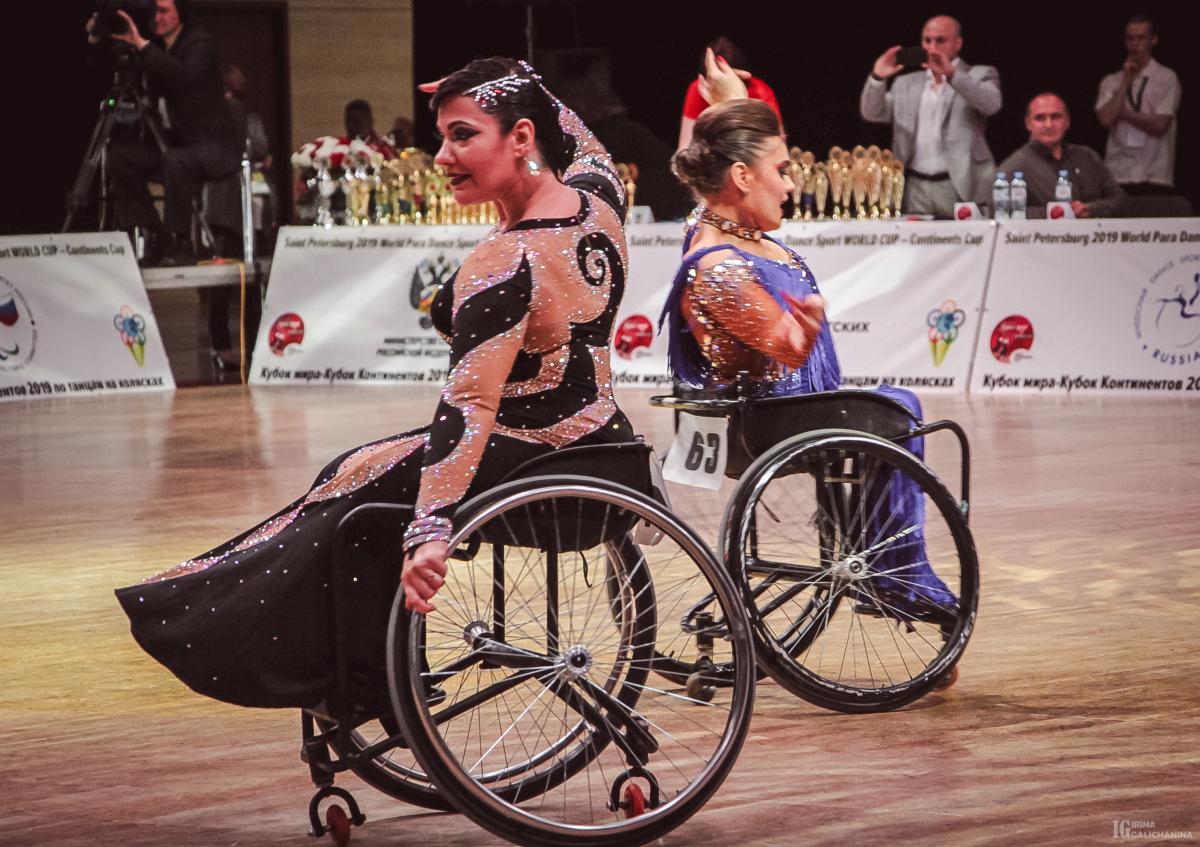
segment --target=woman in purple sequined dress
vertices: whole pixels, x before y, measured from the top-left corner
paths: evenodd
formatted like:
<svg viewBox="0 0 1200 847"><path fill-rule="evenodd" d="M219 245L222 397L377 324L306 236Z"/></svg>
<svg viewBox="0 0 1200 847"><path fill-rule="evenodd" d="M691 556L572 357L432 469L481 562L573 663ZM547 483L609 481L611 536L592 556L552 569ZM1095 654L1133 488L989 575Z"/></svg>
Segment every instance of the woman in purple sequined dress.
<svg viewBox="0 0 1200 847"><path fill-rule="evenodd" d="M410 607L426 612L441 585L457 507L532 458L569 446L632 441L634 431L612 397L609 355L614 320L629 265L623 226L626 197L608 154L576 117L545 89L530 67L507 59L483 59L428 87L444 141L435 161L446 169L458 203L496 202L501 219L435 297L430 316L450 347L450 370L431 424L350 450L329 463L304 495L244 534L143 582L116 592L138 643L195 691L238 705L311 708L324 698L331 684L329 572L335 527L344 515L364 503L414 504L410 523L381 518L350 540L356 549L339 584L347 586L349 678L356 703L368 709L386 702L386 631L392 596L401 581Z"/></svg>
<svg viewBox="0 0 1200 847"><path fill-rule="evenodd" d="M698 222L686 233L683 257L660 321L669 333L669 362L675 377L690 387L719 391L733 386L739 372L748 373L752 393L760 398L836 390L841 384L841 371L816 281L803 259L764 233L782 225L782 205L792 190L787 146L775 114L761 103L745 98L744 85L729 68L710 56L708 77L710 107L695 124L692 143L674 156L675 173L701 199ZM900 614L954 609L958 601L927 564L922 531L917 530L904 551L884 550L872 566L893 576L880 576L874 583ZM905 475L885 487L888 501L881 513L901 516L901 525L924 527L924 499L918 486ZM875 390L905 406L917 420L922 416L919 400L912 392L882 384ZM923 440L917 437L902 445L919 457L923 457Z"/></svg>

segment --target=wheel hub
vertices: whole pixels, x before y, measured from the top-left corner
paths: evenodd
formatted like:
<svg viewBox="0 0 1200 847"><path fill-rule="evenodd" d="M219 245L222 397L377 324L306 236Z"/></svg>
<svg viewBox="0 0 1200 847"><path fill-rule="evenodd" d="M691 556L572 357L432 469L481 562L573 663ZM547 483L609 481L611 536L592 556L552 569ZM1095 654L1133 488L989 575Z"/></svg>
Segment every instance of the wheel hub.
<svg viewBox="0 0 1200 847"><path fill-rule="evenodd" d="M867 578L870 574L869 566L863 557L859 555L852 555L832 565L831 570L833 577L845 582L856 582Z"/></svg>
<svg viewBox="0 0 1200 847"><path fill-rule="evenodd" d="M560 662L560 676L567 679L583 677L589 670L594 662L590 651L582 646L572 646L563 653Z"/></svg>

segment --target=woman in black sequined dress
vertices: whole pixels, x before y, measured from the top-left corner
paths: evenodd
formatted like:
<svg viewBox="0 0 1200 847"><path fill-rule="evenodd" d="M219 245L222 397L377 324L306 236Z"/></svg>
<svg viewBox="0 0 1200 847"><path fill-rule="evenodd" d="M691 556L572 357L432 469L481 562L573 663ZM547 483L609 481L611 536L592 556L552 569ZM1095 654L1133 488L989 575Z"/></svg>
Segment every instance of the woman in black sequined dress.
<svg viewBox="0 0 1200 847"><path fill-rule="evenodd" d="M634 432L612 396L609 354L614 318L623 292L628 263L623 226L625 196L606 152L575 116L545 89L531 67L505 59L478 60L427 89L444 141L435 161L447 171L459 204L496 202L501 219L436 296L431 313L436 327L451 346L451 368L431 425L364 445L335 458L321 471L308 492L263 522L214 549L117 593L139 644L195 691L247 707L310 707L320 702L331 684L329 570L334 530L342 516L363 503L415 504L414 518L406 527L380 521L352 539L356 549L344 581L354 613L349 624L349 667L354 695L360 704L377 703L386 696L385 633L392 596L402 578L410 608L427 612L442 581L455 508L527 460L561 447L632 440Z"/></svg>

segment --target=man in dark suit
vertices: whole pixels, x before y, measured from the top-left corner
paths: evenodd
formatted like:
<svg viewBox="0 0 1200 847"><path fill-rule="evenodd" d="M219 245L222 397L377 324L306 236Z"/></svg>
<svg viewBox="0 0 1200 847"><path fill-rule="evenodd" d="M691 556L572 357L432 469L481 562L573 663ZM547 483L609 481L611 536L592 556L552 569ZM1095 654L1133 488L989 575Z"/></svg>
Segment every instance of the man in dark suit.
<svg viewBox="0 0 1200 847"><path fill-rule="evenodd" d="M969 66L958 57L963 43L959 21L947 16L936 16L925 23L922 33L922 46L928 55L919 73L899 74L915 69L899 62L900 45L889 48L877 59L861 93L860 112L865 121L893 124L892 152L908 166L903 212L947 218L953 217L953 203L962 201L987 202L995 171L994 160L985 138L986 119L1000 110L1002 102L998 70L987 65Z"/></svg>
<svg viewBox="0 0 1200 847"><path fill-rule="evenodd" d="M148 92L157 103L169 148L163 154L150 139L111 143L108 158L118 223L124 228L141 227L148 232L148 248L142 264L181 265L195 263L190 237L193 199L203 182L235 173L240 164L241 146L225 100L214 41L206 32L188 23L189 7L186 0L157 0L153 26L155 39L143 37L132 19L122 11L118 12L128 29L111 34L111 39L132 47L146 80ZM149 194L146 180L162 175L164 212L161 224ZM96 44L95 17L88 24L89 41Z"/></svg>

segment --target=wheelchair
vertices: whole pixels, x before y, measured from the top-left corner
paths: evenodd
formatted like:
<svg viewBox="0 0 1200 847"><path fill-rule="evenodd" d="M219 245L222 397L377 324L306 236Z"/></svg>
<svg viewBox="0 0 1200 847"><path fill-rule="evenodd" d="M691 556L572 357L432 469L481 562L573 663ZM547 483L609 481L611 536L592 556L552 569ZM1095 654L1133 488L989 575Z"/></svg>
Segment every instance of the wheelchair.
<svg viewBox="0 0 1200 847"><path fill-rule="evenodd" d="M897 709L952 681L974 626L978 604L979 564L968 522L970 453L965 431L952 421L921 422L901 404L876 392L848 389L790 397L753 399L745 375L721 395L681 388L673 395L652 397L650 404L697 416L726 418L727 461L724 475L738 481L724 511L718 547L725 566L738 585L750 619L758 670L792 693L824 708L853 714ZM941 430L955 434L961 451L961 485L958 499L905 445ZM930 589L921 566L927 564L946 589Z"/></svg>
<svg viewBox="0 0 1200 847"><path fill-rule="evenodd" d="M640 442L561 449L515 468L501 484L459 507L446 580L430 615L407 612L401 590L394 596L386 643L390 708L364 711L353 704L345 648L346 622L354 611L338 603L339 564L347 561L367 519L409 517L411 506L365 504L348 513L338 526L331 566L334 684L323 714L302 711L303 755L318 788L309 805L310 833L343 843L365 818L351 793L333 783L335 774L349 770L390 796L426 808L457 811L513 843L536 845L629 845L658 839L697 812L729 774L748 730L756 681L749 621L738 588L701 538L654 497L649 446ZM693 611L699 603L708 611L701 619Z"/></svg>

